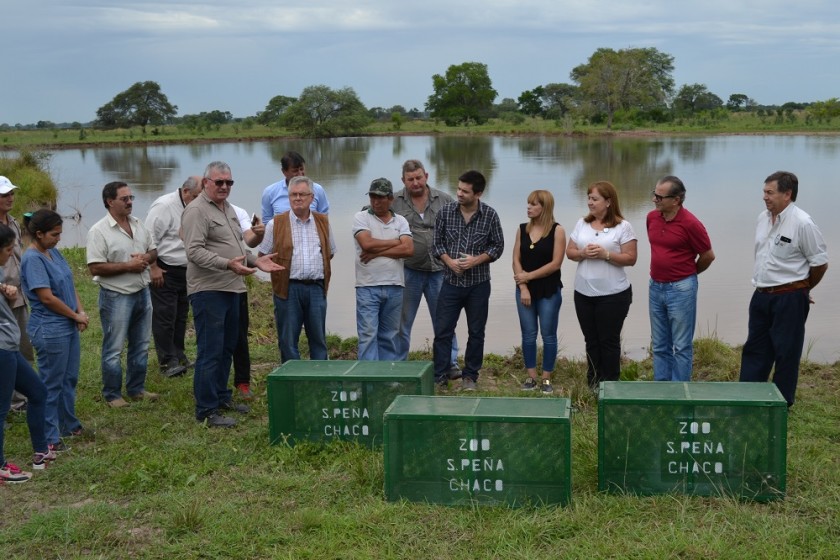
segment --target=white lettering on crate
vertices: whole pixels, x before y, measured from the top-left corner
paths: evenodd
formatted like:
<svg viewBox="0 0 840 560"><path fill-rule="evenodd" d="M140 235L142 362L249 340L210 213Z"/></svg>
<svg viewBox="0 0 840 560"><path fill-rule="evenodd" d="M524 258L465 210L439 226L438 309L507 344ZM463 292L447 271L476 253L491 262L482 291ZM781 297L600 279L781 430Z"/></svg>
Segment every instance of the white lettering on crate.
<svg viewBox="0 0 840 560"><path fill-rule="evenodd" d="M710 422L686 421L678 421L678 433L682 436L688 436L684 439L665 442L665 454L668 459L665 464L665 468L669 474L675 475L690 474L723 474L723 462L719 460L721 455L726 455L723 443L711 436L713 430Z"/></svg>
<svg viewBox="0 0 840 560"><path fill-rule="evenodd" d="M453 475L448 481L450 491L470 493L481 492L502 492L504 488L504 481L498 477L502 475L505 468L503 459L491 456L491 441L486 438L460 438L458 450L462 453L461 457L446 458L446 469ZM476 456L477 453L487 455L481 456Z"/></svg>

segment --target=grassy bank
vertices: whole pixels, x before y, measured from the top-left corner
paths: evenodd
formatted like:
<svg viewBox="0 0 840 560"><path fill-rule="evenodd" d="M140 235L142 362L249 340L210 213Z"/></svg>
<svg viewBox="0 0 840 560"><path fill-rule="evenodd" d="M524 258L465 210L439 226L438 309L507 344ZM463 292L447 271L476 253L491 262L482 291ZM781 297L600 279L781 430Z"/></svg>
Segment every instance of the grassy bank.
<svg viewBox="0 0 840 560"><path fill-rule="evenodd" d="M96 306L97 290L85 268L83 249L67 250L85 306L92 314L91 328L82 335L82 371L78 394L78 414L92 435L68 441L73 449L27 484L0 487L0 547L8 558L440 558L837 558L840 554L840 481L840 379L837 365L804 364L797 406L789 419L787 499L765 505L720 498L605 496L597 492L597 417L595 403L585 387L583 363L562 360L555 372L555 386L562 386L573 400L573 502L566 508L443 507L408 503L387 503L383 496L382 454L350 444L269 446L264 378L278 362L268 285L254 283L251 293L252 349L256 395L252 413L233 430L208 430L194 422L191 377L166 379L159 375L155 358L150 359L147 388L162 395L160 402L132 404L127 410L110 410L100 401L99 364L101 333ZM704 380L731 380L738 374L738 351L711 338L697 341L697 377ZM521 356L488 356L479 385L479 395L520 395ZM25 425L18 415L6 439L6 456L20 463L31 454ZM330 338L332 357L353 358L354 341ZM650 378L650 362L627 362L623 372L630 378Z"/></svg>
<svg viewBox="0 0 840 560"><path fill-rule="evenodd" d="M495 118L482 125L449 127L433 120L405 120L398 129L390 122L374 122L363 131L362 135L470 135L474 134L491 135L593 135L713 134L840 134L840 120L829 122L817 122L810 119L801 111L793 114L793 118L779 120L769 116L759 116L753 113L733 113L722 116L699 115L661 123L636 122L632 121L618 122L609 130L602 124L590 124L570 118L555 120L527 117L520 119ZM104 130L92 129L69 129L7 130L0 132L0 149L81 147L136 143L141 144L247 141L294 138L300 135L292 130L255 124L229 123L200 130L173 125L151 128L143 135L141 128Z"/></svg>

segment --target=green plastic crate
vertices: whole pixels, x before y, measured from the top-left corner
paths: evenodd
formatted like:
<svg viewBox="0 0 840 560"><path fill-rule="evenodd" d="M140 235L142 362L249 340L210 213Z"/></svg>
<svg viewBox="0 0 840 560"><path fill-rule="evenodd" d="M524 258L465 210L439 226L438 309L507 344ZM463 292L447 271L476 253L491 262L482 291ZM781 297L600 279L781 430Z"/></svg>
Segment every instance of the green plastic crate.
<svg viewBox="0 0 840 560"><path fill-rule="evenodd" d="M529 504L568 504L571 491L571 449L570 400L562 398L438 397L398 396L385 413L384 453L385 457L385 491L387 499L393 501L401 499L452 505L475 503L520 505Z"/></svg>
<svg viewBox="0 0 840 560"><path fill-rule="evenodd" d="M408 361L400 362L332 360L326 361L290 360L268 375L268 403L270 442L274 444L282 442L311 441L352 440L371 446L382 445L383 413L397 395L406 394L432 395L434 391L434 368L430 361Z"/></svg>
<svg viewBox="0 0 840 560"><path fill-rule="evenodd" d="M600 385L598 408L599 489L603 491L647 495L675 492L692 495L715 496L726 495L759 501L783 499L786 489L787 405L775 385L768 383L605 382Z"/></svg>

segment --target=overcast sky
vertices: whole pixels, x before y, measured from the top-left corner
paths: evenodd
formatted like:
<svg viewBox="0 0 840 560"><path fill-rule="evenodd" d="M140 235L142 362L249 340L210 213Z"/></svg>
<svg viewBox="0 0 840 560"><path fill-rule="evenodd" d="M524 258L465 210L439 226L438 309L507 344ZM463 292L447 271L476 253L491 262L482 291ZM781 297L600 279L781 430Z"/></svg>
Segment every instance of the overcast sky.
<svg viewBox="0 0 840 560"><path fill-rule="evenodd" d="M547 83L570 82L569 72L599 48L654 47L675 57L675 84L702 83L725 101L733 93L743 93L763 104L816 101L840 96L840 3L835 0L694 0L311 0L293 3L282 0L85 0L0 0L2 55L0 86L0 123L93 121L96 109L137 81L155 80L182 115L217 109L242 117L255 114L276 94L296 97L305 86L323 84L334 88L353 87L366 107L401 105L422 110L432 90L432 74L443 74L450 65L471 61L485 63L500 100Z"/></svg>

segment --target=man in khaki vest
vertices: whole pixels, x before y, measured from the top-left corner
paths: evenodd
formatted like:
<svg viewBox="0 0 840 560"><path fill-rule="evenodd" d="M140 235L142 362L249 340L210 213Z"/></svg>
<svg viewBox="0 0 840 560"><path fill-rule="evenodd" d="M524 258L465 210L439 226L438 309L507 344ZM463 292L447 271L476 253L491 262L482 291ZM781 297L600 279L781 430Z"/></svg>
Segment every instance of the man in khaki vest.
<svg viewBox="0 0 840 560"><path fill-rule="evenodd" d="M326 327L327 292L331 274L330 262L336 251L334 239L327 215L311 211L310 206L313 196L313 182L307 177L300 176L290 179L288 190L291 210L277 215L266 224L264 238L258 249L260 255L275 253L274 261L286 268L271 274L278 343L282 362L300 358L298 343L302 327L306 331L311 359L327 360Z"/></svg>

